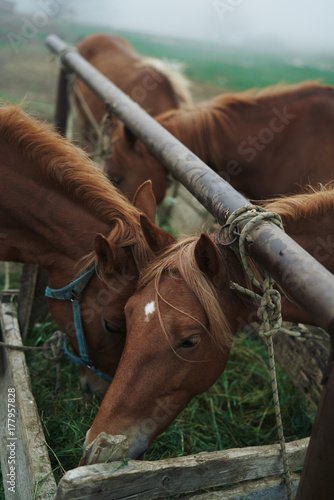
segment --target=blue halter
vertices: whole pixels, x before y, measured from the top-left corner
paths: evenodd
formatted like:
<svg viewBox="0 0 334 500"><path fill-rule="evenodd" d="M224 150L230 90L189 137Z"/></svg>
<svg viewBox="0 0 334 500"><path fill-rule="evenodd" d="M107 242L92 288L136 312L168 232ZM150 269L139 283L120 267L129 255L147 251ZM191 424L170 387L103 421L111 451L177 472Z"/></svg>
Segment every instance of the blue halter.
<svg viewBox="0 0 334 500"><path fill-rule="evenodd" d="M50 298L61 300L71 300L72 305L74 324L79 348L80 358L69 351L68 345L69 341L65 335L64 339L64 350L72 362L79 366L87 367L101 378L109 382L113 379L93 365L88 352L83 326L81 312L81 297L84 290L92 277L95 273L95 267L93 264L76 279L68 285L59 289L53 289L47 286L45 291L45 295Z"/></svg>

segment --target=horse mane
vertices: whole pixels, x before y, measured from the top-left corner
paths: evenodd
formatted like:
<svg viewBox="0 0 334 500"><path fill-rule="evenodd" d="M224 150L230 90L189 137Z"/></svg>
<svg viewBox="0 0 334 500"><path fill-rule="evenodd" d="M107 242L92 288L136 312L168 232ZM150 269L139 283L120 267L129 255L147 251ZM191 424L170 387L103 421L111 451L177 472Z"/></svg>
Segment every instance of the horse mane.
<svg viewBox="0 0 334 500"><path fill-rule="evenodd" d="M151 281L155 283L156 299L157 306L159 303L159 299L164 300L159 291L159 284L163 274L167 273L176 279L183 279L186 284L193 293L203 308L209 322L208 328L202 325L211 336L216 344L223 352L231 346L233 338L228 320L221 307L218 291L213 284L200 270L196 264L194 250L199 237L188 237L172 245L155 260L148 264L138 283L138 291L145 287ZM182 313L187 314L166 301L168 305ZM166 334L165 329L160 318L161 327Z"/></svg>
<svg viewBox="0 0 334 500"><path fill-rule="evenodd" d="M54 131L50 125L33 119L23 112L20 106L3 104L0 108L0 136L2 140L38 166L41 174L60 186L80 203L88 206L101 221L111 225L111 231L107 239L122 247L131 246L133 255L139 270L146 265L151 256L140 227L139 217L141 212L134 207L112 184L102 172L96 168L85 152L80 149ZM78 263L80 268L78 274L95 262L95 252L92 251ZM112 284L103 279L110 289Z"/></svg>
<svg viewBox="0 0 334 500"><path fill-rule="evenodd" d="M331 181L324 185L320 183L317 187L311 186L306 186L304 192L299 194L288 196L282 196L270 199L265 202L264 207L266 210L278 213L282 218L284 222L293 222L301 218L307 218L311 216L323 214L334 209L334 181Z"/></svg>
<svg viewBox="0 0 334 500"><path fill-rule="evenodd" d="M239 95L230 94L224 95L220 95L211 101L199 103L193 106L186 106L182 108L169 110L155 117L157 121L182 142L191 150L196 152L197 156L204 158L209 165L217 165L221 162L222 151L221 138L224 137L228 142L233 142L237 132L237 125L239 118L236 106L242 104L248 106L254 106L255 101L252 97L252 90Z"/></svg>
<svg viewBox="0 0 334 500"><path fill-rule="evenodd" d="M192 98L189 90L191 85L190 81L183 74L185 67L181 62L149 57L145 57L136 64L140 67L151 66L164 76L169 81L179 106L186 106L192 104Z"/></svg>
<svg viewBox="0 0 334 500"><path fill-rule="evenodd" d="M258 98L266 98L283 96L286 94L291 93L291 91L296 91L302 94L309 93L315 90L316 88L321 89L333 89L333 87L326 85L321 85L320 80L309 80L294 84L279 83L267 86L267 87L259 89L260 88L253 88L254 95Z"/></svg>
<svg viewBox="0 0 334 500"><path fill-rule="evenodd" d="M85 152L78 148L72 143L58 134L50 125L30 117L22 110L22 106L7 104L2 101L0 105L0 136L2 141L13 147L16 151L30 160L40 170L39 175L44 175L50 180L61 187L72 197L80 203L85 204L94 212L99 219L108 224L114 223L116 219L134 227L139 227L139 212L111 183L103 173L96 168Z"/></svg>

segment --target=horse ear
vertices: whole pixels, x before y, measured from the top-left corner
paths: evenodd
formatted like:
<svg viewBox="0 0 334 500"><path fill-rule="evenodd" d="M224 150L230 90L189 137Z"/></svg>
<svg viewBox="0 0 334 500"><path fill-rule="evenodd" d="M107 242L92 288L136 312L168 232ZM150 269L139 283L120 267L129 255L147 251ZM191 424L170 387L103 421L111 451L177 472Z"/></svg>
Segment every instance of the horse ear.
<svg viewBox="0 0 334 500"><path fill-rule="evenodd" d="M102 273L102 274L107 275L112 274L116 267L122 266L122 264L125 258L125 253L123 249L117 245L111 242L109 242L105 236L99 233L94 237L94 247L96 255L98 266Z"/></svg>
<svg viewBox="0 0 334 500"><path fill-rule="evenodd" d="M154 197L152 186L152 180L147 180L138 188L134 196L132 203L135 207L143 212L148 218L151 222L155 223L156 209L157 209L155 195Z"/></svg>
<svg viewBox="0 0 334 500"><path fill-rule="evenodd" d="M200 270L212 280L217 289L221 289L224 284L226 284L226 279L225 270L223 270L219 257L217 248L207 234L202 233L195 247L194 253L196 262Z"/></svg>
<svg viewBox="0 0 334 500"><path fill-rule="evenodd" d="M140 215L140 221L143 233L148 246L154 254L158 254L167 248L171 245L177 241L166 231L160 228L151 222L145 215Z"/></svg>

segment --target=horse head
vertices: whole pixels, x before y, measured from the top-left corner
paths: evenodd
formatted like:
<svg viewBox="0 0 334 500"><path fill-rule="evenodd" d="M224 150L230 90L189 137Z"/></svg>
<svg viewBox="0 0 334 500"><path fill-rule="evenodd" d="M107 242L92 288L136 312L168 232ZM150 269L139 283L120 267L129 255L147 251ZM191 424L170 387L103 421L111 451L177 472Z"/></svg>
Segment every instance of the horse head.
<svg viewBox="0 0 334 500"><path fill-rule="evenodd" d="M49 305L51 314L66 334L72 350L67 353L77 365L81 366L81 388L97 393L105 393L118 365L125 344L126 328L124 309L126 302L135 291L140 271L152 256L142 234L138 217L138 230L134 230L127 223L117 219L109 235L96 234L93 243L94 250L83 260L81 273L71 284L59 290L48 288ZM132 204L152 221L155 219L156 205L149 180L137 190Z"/></svg>
<svg viewBox="0 0 334 500"><path fill-rule="evenodd" d="M161 163L152 155L148 151L142 142L126 127L122 124L118 124L112 138L113 149L112 154L106 165L106 172L108 176L113 183L128 199L132 199L137 189L141 184L149 179L152 181L152 186L154 195L158 204L162 201L165 195L167 187L167 172Z"/></svg>
<svg viewBox="0 0 334 500"><path fill-rule="evenodd" d="M107 393L91 428L88 432L85 445L89 447L89 452L83 454L82 464L105 460L110 450L102 447L97 451L93 441L103 432L112 435L126 435L129 446L128 457L135 458L141 457L157 435L167 428L194 396L207 390L217 379L224 369L227 362L233 334L237 329L240 316L240 300L229 288L231 269L239 264L233 252L225 250L229 254L225 260L213 241L204 233L200 238L192 237L178 243L172 241L171 237L152 224L146 217L142 217L142 227L148 244L156 257L147 268L139 283L138 292L131 297L126 306L127 337L125 347L114 381ZM248 306L242 306L245 312Z"/></svg>

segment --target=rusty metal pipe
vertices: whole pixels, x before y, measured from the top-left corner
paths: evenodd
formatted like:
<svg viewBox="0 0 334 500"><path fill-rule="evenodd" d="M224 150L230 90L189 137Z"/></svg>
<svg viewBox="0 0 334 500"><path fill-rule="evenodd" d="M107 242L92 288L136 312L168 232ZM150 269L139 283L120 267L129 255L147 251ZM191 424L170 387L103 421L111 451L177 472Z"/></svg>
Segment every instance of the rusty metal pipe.
<svg viewBox="0 0 334 500"><path fill-rule="evenodd" d="M107 105L165 166L203 205L221 224L225 223L228 214L248 203L246 199L197 157L126 95L77 53L76 49L67 45L55 35L49 35L46 40L46 44L50 50L60 55L62 66L78 75L93 92ZM314 321L334 336L334 276L289 237L271 223L260 223L251 233L248 247L249 253L269 272L296 303L312 317Z"/></svg>
<svg viewBox="0 0 334 500"><path fill-rule="evenodd" d="M62 65L76 73L82 80L106 105L147 147L164 165L205 207L221 223L226 219L226 211L233 211L249 202L213 171L164 128L159 124L137 104L83 58L78 53L73 47L68 46L55 35L49 35L46 40L46 45L54 52L60 54Z"/></svg>

